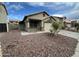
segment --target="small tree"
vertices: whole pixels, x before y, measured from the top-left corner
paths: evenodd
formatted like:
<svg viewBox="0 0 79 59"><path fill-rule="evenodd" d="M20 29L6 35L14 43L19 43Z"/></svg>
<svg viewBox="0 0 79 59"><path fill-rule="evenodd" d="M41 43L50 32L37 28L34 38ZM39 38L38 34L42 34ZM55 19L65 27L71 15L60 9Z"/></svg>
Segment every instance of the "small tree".
<svg viewBox="0 0 79 59"><path fill-rule="evenodd" d="M51 33L53 33L53 35L57 35L57 34L63 26L63 22L61 21L55 21L53 22L52 22L51 26L52 28L50 30Z"/></svg>

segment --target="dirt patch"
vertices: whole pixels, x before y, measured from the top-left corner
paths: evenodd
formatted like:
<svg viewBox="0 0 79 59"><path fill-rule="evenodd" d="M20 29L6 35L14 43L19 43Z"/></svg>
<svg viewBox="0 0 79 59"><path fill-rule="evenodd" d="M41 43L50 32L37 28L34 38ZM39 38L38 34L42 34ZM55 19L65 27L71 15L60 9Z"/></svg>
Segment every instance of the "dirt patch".
<svg viewBox="0 0 79 59"><path fill-rule="evenodd" d="M9 33L5 33L5 35L1 38L0 39L2 48L3 56L8 56L12 57L10 56L19 57L35 57L33 56L38 57L49 57L47 56L52 57L66 57L73 56L73 55L75 51L76 46L78 42L77 40L72 38L61 35L58 35L53 37L48 35L48 33L33 34L31 35L21 36L20 32L7 32Z"/></svg>

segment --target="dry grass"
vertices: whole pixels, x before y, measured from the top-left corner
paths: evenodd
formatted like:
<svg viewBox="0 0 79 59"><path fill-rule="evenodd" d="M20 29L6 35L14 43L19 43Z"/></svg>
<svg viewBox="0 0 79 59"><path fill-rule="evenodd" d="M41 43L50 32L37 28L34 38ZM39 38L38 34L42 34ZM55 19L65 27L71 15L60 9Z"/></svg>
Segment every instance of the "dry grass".
<svg viewBox="0 0 79 59"><path fill-rule="evenodd" d="M42 57L49 57L47 56L52 57L68 57L73 55L75 51L76 46L78 41L75 39L68 37L60 35L54 36L55 37L48 36L48 33L36 34L31 35L23 36L20 35L20 32L14 32L16 31L13 32L5 33L5 35L1 38L0 39L2 47L3 55L4 56L11 56L9 57L13 56L16 57L14 56L21 57L33 57L34 56L39 57L37 56Z"/></svg>

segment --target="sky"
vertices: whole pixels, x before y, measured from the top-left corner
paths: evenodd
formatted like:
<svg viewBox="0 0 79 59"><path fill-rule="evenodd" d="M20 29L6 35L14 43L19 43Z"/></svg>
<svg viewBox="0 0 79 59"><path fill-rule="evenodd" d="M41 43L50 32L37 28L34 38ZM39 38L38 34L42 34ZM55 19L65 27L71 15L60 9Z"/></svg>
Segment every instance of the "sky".
<svg viewBox="0 0 79 59"><path fill-rule="evenodd" d="M31 14L37 12L46 11L50 16L55 15L61 15L65 16L69 19L79 19L79 3L77 2L4 2L5 5L8 12L8 18L12 20L18 20L22 21L24 17L25 16L29 14Z"/></svg>

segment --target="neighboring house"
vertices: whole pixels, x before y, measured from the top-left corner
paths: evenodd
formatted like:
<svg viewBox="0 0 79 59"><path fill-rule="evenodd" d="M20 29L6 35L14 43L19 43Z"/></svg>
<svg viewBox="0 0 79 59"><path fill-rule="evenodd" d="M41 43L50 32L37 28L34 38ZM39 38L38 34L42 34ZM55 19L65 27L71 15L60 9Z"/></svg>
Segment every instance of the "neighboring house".
<svg viewBox="0 0 79 59"><path fill-rule="evenodd" d="M65 21L64 19L65 29L69 30L73 30L74 32L75 28L75 24L78 22L74 20L70 20L66 19Z"/></svg>
<svg viewBox="0 0 79 59"><path fill-rule="evenodd" d="M64 20L65 27L70 28L71 28L71 20L66 20L68 19Z"/></svg>
<svg viewBox="0 0 79 59"><path fill-rule="evenodd" d="M63 23L66 18L65 16L60 16L62 17L58 16L52 16L55 20L59 21L63 21Z"/></svg>
<svg viewBox="0 0 79 59"><path fill-rule="evenodd" d="M17 21L13 20L10 20L9 23L9 31L14 30L18 30L19 28L19 21L15 20Z"/></svg>
<svg viewBox="0 0 79 59"><path fill-rule="evenodd" d="M54 15L54 17L49 15L47 12L43 11L44 12L40 12L28 15L24 17L23 21L19 22L20 26L20 29L23 30L30 32L33 31L49 31L49 30L51 27L51 22L53 21L62 19L63 21L63 18L59 17L55 17Z"/></svg>
<svg viewBox="0 0 79 59"><path fill-rule="evenodd" d="M75 23L76 23L78 22L74 20L70 20L66 19L65 21L64 19L64 22L66 26L72 28L70 27L75 27Z"/></svg>
<svg viewBox="0 0 79 59"><path fill-rule="evenodd" d="M0 3L0 32L8 32L9 28L8 30L8 21L6 20L8 20L7 16L8 14L6 8L4 4Z"/></svg>
<svg viewBox="0 0 79 59"><path fill-rule="evenodd" d="M75 27L75 25L77 22L78 21L73 21L75 20L71 21L71 27Z"/></svg>
<svg viewBox="0 0 79 59"><path fill-rule="evenodd" d="M9 24L19 24L19 21L15 20L17 21L13 20L11 20L10 19Z"/></svg>

